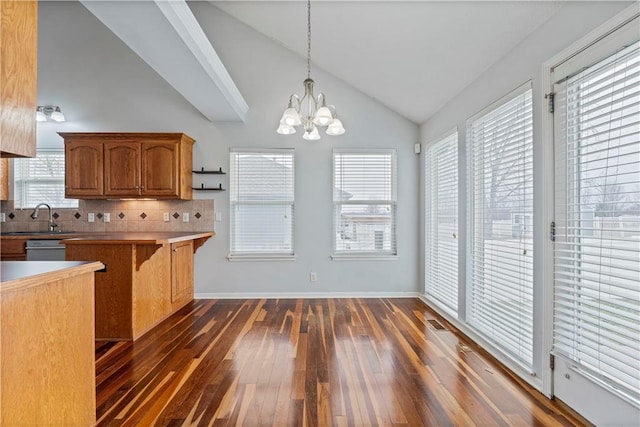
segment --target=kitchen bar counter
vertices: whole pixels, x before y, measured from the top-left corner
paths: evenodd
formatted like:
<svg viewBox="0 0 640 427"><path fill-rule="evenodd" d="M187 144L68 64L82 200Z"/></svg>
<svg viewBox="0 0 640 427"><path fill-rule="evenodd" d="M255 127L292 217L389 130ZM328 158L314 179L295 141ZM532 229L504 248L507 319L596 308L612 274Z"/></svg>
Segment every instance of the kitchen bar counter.
<svg viewBox="0 0 640 427"><path fill-rule="evenodd" d="M2 425L70 425L87 426L95 424L94 294L94 272L104 267L100 262L8 261L0 263L0 346L2 363L0 369L0 417Z"/></svg>
<svg viewBox="0 0 640 427"><path fill-rule="evenodd" d="M6 293L42 284L43 280L49 281L65 279L74 276L96 271L101 269L105 266L98 262L74 261L4 261L0 263L0 291L3 295Z"/></svg>
<svg viewBox="0 0 640 427"><path fill-rule="evenodd" d="M99 233L93 232L76 232L72 231L58 232L35 231L31 232L25 231L9 232L0 233L0 256L3 261L21 261L26 259L26 242L30 240L61 240L63 244L80 245L90 245L98 242L102 244L117 245L122 243L144 245L163 245L186 241L193 241L195 250L216 233L210 232L103 232Z"/></svg>
<svg viewBox="0 0 640 427"><path fill-rule="evenodd" d="M194 252L215 234L211 232L149 232L147 233L106 233L61 240L65 246L66 260L100 260L106 267L106 272L96 276L95 292L96 340L135 340L172 314L193 300Z"/></svg>
<svg viewBox="0 0 640 427"><path fill-rule="evenodd" d="M113 233L91 234L84 236L73 236L68 239L64 239L63 243L67 245L92 245L98 243L108 245L128 244L145 245L159 245L170 244L184 241L204 239L202 243L215 234L212 232L127 232L125 233Z"/></svg>

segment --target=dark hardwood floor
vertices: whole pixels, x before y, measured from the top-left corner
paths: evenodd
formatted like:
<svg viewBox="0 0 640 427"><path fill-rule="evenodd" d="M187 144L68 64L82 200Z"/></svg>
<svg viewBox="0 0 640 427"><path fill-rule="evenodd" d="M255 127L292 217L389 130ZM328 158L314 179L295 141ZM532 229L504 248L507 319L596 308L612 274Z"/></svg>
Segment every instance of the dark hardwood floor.
<svg viewBox="0 0 640 427"><path fill-rule="evenodd" d="M463 342L448 330L439 330L427 321L437 317L418 299L288 299L282 300L196 300L134 343L96 343L97 425L158 426L196 425L345 426L379 425L388 426L474 426L536 426L577 425L576 421L550 401L525 390L495 365L474 351L462 352L458 344Z"/></svg>

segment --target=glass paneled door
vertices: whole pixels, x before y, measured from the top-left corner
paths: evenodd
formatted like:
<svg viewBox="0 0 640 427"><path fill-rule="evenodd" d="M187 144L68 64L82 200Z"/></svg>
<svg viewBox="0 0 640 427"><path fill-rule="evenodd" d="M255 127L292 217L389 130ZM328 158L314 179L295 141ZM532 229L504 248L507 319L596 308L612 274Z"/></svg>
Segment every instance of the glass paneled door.
<svg viewBox="0 0 640 427"><path fill-rule="evenodd" d="M554 256L553 315L554 395L571 406L597 425L637 425L640 420L640 97L640 47L639 20L637 16L612 33L553 69L554 95L555 219L556 231Z"/></svg>

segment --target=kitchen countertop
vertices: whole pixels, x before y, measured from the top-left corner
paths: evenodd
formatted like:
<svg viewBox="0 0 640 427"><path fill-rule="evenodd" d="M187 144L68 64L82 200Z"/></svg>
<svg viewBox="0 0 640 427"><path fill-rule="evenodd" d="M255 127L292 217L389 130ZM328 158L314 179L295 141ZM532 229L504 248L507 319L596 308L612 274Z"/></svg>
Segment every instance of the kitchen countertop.
<svg viewBox="0 0 640 427"><path fill-rule="evenodd" d="M216 234L213 232L127 232L125 233L105 233L99 234L95 233L82 236L73 236L70 238L65 238L62 243L68 245L97 244L140 244L144 245L148 244L159 245L174 243L182 241L201 239L205 240Z"/></svg>
<svg viewBox="0 0 640 427"><path fill-rule="evenodd" d="M0 263L0 292L4 293L18 290L40 285L45 281L49 282L103 269L105 265L96 261L4 261Z"/></svg>
<svg viewBox="0 0 640 427"><path fill-rule="evenodd" d="M67 232L48 232L36 231L34 232L10 232L0 233L0 238L7 240L23 240L27 239L30 240L37 239L48 240L65 239L73 237L77 237L90 236L96 233L84 232L75 232L71 231Z"/></svg>

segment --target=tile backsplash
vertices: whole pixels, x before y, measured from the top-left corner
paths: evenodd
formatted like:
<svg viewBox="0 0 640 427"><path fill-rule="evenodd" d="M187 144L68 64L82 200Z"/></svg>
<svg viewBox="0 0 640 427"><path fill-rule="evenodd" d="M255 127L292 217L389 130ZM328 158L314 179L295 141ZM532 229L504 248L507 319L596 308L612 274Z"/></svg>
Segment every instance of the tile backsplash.
<svg viewBox="0 0 640 427"><path fill-rule="evenodd" d="M60 208L52 208L54 220L58 225L58 229L65 231L90 232L134 232L157 231L214 231L214 200L193 200L189 201L171 200L80 200L78 209ZM0 212L5 213L5 222L0 222L0 228L3 232L22 231L46 231L48 226L48 212L46 208L40 211L38 218L34 220L30 216L34 209L14 209L13 201L2 201L0 205ZM88 213L94 213L94 222L88 222ZM105 214L109 214L110 222L105 222ZM164 213L168 214L169 221L164 221ZM188 216L189 222L183 221L186 212Z"/></svg>

